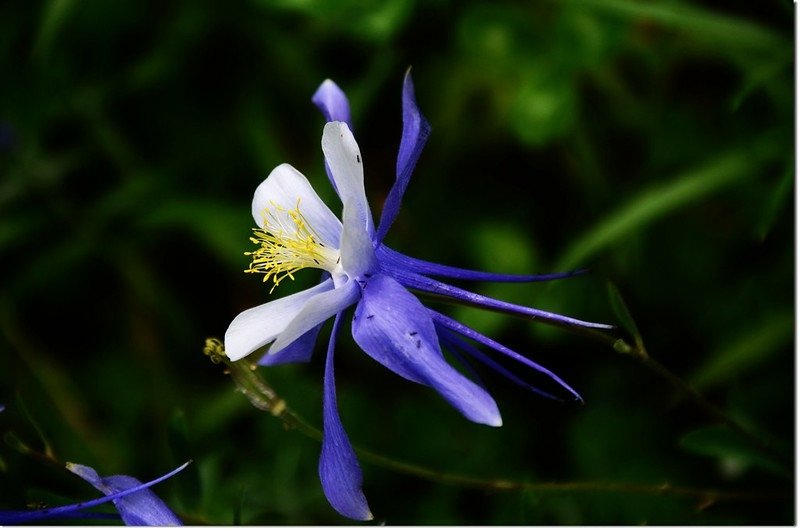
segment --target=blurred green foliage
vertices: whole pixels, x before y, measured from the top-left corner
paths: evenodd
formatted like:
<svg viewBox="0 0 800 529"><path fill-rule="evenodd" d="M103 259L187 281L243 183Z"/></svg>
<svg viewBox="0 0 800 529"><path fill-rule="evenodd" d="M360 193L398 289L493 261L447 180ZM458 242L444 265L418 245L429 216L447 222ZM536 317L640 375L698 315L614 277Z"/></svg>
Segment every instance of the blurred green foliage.
<svg viewBox="0 0 800 529"><path fill-rule="evenodd" d="M652 355L777 449L791 455L794 441L793 157L793 5L790 1L554 0L524 2L255 0L235 2L54 0L0 3L0 402L8 407L0 416L0 509L94 497L90 487L33 454L93 465L101 474L126 473L147 480L192 457L193 467L155 490L190 524L304 524L345 522L326 504L317 478L318 445L251 406L201 353L205 336L221 336L237 312L269 299L266 287L245 273L252 191L276 164L288 161L307 175L331 206L337 202L324 176L319 142L322 120L308 100L321 81L330 76L349 94L367 173L367 191L376 214L392 182L400 125L400 88L403 71L412 64L419 103L434 129L388 243L408 255L451 264L511 273L590 266L592 274L547 285L471 285L483 293L587 319L619 323L613 309L624 305ZM700 502L695 498L625 492L491 492L436 483L364 463L365 489L378 522L403 524L793 524L793 468L760 453L634 360L578 335L460 307L451 313L559 373L583 394L585 406L547 402L490 373L479 371L504 413L504 428L495 430L468 423L431 391L406 383L365 357L347 335L340 340L337 375L341 414L355 444L444 472L535 483L592 481L775 492L769 500ZM263 373L290 405L314 423L320 422L322 363L319 353L310 364L271 368ZM277 295L312 283L317 273L308 271Z"/></svg>

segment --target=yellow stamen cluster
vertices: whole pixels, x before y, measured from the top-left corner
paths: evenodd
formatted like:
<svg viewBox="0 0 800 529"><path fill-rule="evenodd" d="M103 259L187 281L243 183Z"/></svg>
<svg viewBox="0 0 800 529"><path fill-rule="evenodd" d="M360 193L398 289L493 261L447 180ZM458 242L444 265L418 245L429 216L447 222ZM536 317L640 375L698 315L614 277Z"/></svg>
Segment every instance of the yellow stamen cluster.
<svg viewBox="0 0 800 529"><path fill-rule="evenodd" d="M332 271L339 262L339 251L324 245L313 228L307 221L300 211L299 199L296 207L289 211L274 203L263 211L263 228L254 228L250 240L259 247L256 251L244 253L253 259L245 273L260 273L265 274L263 281L268 281L271 277L274 284L270 292L286 277L294 280L294 273L303 268L312 267Z"/></svg>

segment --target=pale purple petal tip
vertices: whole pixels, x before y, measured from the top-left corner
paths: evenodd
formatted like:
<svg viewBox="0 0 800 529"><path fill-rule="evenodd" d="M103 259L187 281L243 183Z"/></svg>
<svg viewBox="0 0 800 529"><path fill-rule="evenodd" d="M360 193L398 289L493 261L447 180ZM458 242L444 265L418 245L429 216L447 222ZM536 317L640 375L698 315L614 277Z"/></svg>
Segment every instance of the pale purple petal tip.
<svg viewBox="0 0 800 529"><path fill-rule="evenodd" d="M327 78L319 87L312 97L312 101L320 110L327 121L343 121L353 130L351 121L350 106L346 95L336 83Z"/></svg>

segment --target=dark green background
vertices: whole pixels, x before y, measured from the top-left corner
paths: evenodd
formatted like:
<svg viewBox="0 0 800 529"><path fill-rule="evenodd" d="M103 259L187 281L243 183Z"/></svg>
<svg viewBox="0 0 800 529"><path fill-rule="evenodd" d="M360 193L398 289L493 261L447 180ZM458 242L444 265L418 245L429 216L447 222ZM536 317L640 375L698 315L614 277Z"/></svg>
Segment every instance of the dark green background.
<svg viewBox="0 0 800 529"><path fill-rule="evenodd" d="M226 376L201 353L206 336L221 336L237 312L268 300L268 287L246 274L251 193L274 166L287 161L306 174L336 212L339 207L324 175L319 144L323 120L308 100L322 79L333 78L350 96L374 215L392 184L399 133L402 73L412 64L419 103L434 129L387 242L400 251L429 260L502 272L529 272L591 267L591 275L547 285L468 285L485 294L594 321L618 323L606 286L613 281L629 307L650 354L790 458L794 447L793 3L782 1L556 0L529 2L256 0L240 2L62 0L0 3L0 402L8 406L0 418L0 509L87 499L98 493L69 472L34 455L49 446L56 459L92 465L102 474L126 473L148 480L193 457L191 468L155 489L188 523L326 524L347 522L328 506L317 479L318 444L250 406ZM583 395L585 406L544 400L485 370L478 370L500 406L505 425L497 430L470 424L433 392L406 382L372 361L343 333L336 360L340 410L354 444L442 472L537 483L603 482L763 492L765 501L709 501L666 494L603 492L490 492L433 482L363 463L366 493L377 521L395 524L793 524L794 466L771 459L723 427L639 362L583 337L541 325L460 307L442 309L558 372ZM274 367L262 373L298 413L319 425L325 329L311 364ZM311 270L275 291L280 296L312 283L318 274Z"/></svg>

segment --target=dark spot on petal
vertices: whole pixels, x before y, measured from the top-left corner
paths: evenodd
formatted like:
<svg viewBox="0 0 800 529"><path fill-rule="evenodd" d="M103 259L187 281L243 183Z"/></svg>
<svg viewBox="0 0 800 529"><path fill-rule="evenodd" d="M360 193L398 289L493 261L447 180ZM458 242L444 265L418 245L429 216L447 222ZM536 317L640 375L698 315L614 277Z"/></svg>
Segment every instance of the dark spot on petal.
<svg viewBox="0 0 800 529"><path fill-rule="evenodd" d="M417 340L416 343L416 348L419 349L421 348L421 340Z"/></svg>
<svg viewBox="0 0 800 529"><path fill-rule="evenodd" d="M419 333L415 331L412 331L408 333L410 334L408 335L413 336L415 336Z"/></svg>
<svg viewBox="0 0 800 529"><path fill-rule="evenodd" d="M365 318L370 319L374 318L374 314L371 314L369 315Z"/></svg>
<svg viewBox="0 0 800 529"><path fill-rule="evenodd" d="M357 159L357 163L360 163L361 162L360 157L361 156L357 154L356 159Z"/></svg>

